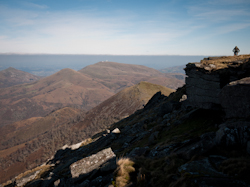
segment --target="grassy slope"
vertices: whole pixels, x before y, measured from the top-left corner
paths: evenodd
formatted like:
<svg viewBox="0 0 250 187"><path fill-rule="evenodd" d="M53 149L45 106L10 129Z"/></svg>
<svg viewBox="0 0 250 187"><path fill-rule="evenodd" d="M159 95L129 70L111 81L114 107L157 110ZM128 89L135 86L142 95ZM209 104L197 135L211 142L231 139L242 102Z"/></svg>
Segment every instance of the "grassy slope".
<svg viewBox="0 0 250 187"><path fill-rule="evenodd" d="M21 71L11 67L4 70L0 71L0 80L1 80L0 84L0 88L4 88L20 84L33 82L39 80L41 77L22 71Z"/></svg>

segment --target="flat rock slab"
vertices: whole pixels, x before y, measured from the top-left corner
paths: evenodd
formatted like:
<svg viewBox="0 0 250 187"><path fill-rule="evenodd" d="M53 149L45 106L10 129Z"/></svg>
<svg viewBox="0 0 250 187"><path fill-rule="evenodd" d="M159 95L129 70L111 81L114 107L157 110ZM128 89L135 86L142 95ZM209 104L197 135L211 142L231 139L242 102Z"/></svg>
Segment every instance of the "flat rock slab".
<svg viewBox="0 0 250 187"><path fill-rule="evenodd" d="M116 156L110 147L99 152L88 157L82 159L70 165L70 167L72 178L80 177L79 176L79 175L86 174L96 169L107 161L115 157L117 157Z"/></svg>

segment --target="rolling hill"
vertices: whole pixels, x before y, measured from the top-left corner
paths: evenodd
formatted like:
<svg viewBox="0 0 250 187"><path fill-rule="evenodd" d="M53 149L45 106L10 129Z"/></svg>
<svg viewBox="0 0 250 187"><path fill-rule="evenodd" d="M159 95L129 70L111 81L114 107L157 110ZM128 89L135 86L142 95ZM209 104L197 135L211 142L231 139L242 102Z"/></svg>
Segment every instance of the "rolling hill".
<svg viewBox="0 0 250 187"><path fill-rule="evenodd" d="M96 106L116 93L125 88L136 84L142 81L146 81L152 83L168 87L174 89L184 84L184 81L178 79L172 76L160 72L154 69L139 65L135 65L112 62L100 62L86 67L78 71L67 68L60 71L52 75L31 83L28 83L0 89L0 116L1 126L25 119L44 116L56 109L68 106L71 107L80 108L87 111Z"/></svg>
<svg viewBox="0 0 250 187"><path fill-rule="evenodd" d="M41 77L31 74L30 73L15 69L15 68L10 67L4 70L0 71L0 88L4 88L9 87L20 84L33 82L38 80L42 78Z"/></svg>
<svg viewBox="0 0 250 187"><path fill-rule="evenodd" d="M143 81L149 82L154 84L158 84L169 88L176 89L184 84L184 81L179 80L172 76L161 72L152 68L145 67L147 66L127 64L114 62L99 62L88 66L78 71L81 73L89 76L96 80L96 79L109 88L115 92L119 91L126 87L131 86L140 82Z"/></svg>
<svg viewBox="0 0 250 187"><path fill-rule="evenodd" d="M86 110L92 108L101 102L110 97L114 94L106 87L102 84L76 71L69 69L64 69L48 77L41 79L38 81L31 83L13 86L8 88L0 89L0 118L1 124L0 126L17 121L34 117L44 116L45 115L56 109L68 106L79 108Z"/></svg>
<svg viewBox="0 0 250 187"><path fill-rule="evenodd" d="M56 148L60 148L61 144L71 143L67 137L72 137L72 135L69 127L71 123L81 115L82 110L66 107L55 111L44 117L34 117L24 120L13 123L0 128L0 183L14 176L18 173L23 172L25 169L34 167L41 163L46 161Z"/></svg>
<svg viewBox="0 0 250 187"><path fill-rule="evenodd" d="M70 144L77 143L94 135L107 128L112 124L125 117L132 114L137 110L143 108L143 107L155 93L161 91L163 94L168 95L175 90L158 85L145 82L141 82L141 83L125 89L116 94L92 109L88 113L84 113L79 109L75 109L68 107L57 110L44 117L35 117L10 124L0 128L0 141L1 143L0 160L2 172L0 172L1 183L9 179L19 173L36 166L47 160L50 156L54 154L54 151L66 144Z"/></svg>
<svg viewBox="0 0 250 187"><path fill-rule="evenodd" d="M103 102L96 107L87 112L83 120L76 125L74 128L81 129L87 126L91 127L91 128L95 127L101 129L109 128L108 126L132 114L137 110L143 108L155 93L160 92L167 96L175 90L163 86L150 83L146 82L141 82L135 85L124 89L108 99Z"/></svg>

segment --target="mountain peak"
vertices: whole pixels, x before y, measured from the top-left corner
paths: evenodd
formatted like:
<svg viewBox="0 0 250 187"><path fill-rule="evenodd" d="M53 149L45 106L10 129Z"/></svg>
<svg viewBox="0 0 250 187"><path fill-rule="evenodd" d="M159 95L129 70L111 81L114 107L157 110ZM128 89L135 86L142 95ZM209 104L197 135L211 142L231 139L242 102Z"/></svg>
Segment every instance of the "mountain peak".
<svg viewBox="0 0 250 187"><path fill-rule="evenodd" d="M14 68L12 68L14 67L10 67L4 70L18 70Z"/></svg>
<svg viewBox="0 0 250 187"><path fill-rule="evenodd" d="M38 76L34 75L27 72L22 71L14 68L12 67L10 67L4 70L0 71L0 80L1 78L0 88L4 88L20 84L27 83L28 83L39 80L41 78Z"/></svg>

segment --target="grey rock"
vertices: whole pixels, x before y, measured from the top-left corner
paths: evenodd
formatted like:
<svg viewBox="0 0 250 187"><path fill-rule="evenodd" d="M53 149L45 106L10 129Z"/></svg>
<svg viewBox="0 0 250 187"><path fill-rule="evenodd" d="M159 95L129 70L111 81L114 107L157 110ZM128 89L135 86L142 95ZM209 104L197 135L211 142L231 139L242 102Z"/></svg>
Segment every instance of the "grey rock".
<svg viewBox="0 0 250 187"><path fill-rule="evenodd" d="M111 172L115 170L116 168L116 158L114 158L112 159L106 163L101 166L100 171L104 173Z"/></svg>
<svg viewBox="0 0 250 187"><path fill-rule="evenodd" d="M137 156L141 156L145 154L149 147L137 147L135 148L127 155L133 157Z"/></svg>
<svg viewBox="0 0 250 187"><path fill-rule="evenodd" d="M169 119L171 115L170 113L166 114L162 117L165 119Z"/></svg>
<svg viewBox="0 0 250 187"><path fill-rule="evenodd" d="M89 187L90 185L90 181L89 180L85 180L85 181L78 185L78 187Z"/></svg>
<svg viewBox="0 0 250 187"><path fill-rule="evenodd" d="M155 131L155 132L151 134L148 140L149 144L153 143L158 137L159 131Z"/></svg>
<svg viewBox="0 0 250 187"><path fill-rule="evenodd" d="M210 132L206 133L200 136L201 140L201 152L202 154L210 150L214 147L216 143L215 142L216 133L214 132Z"/></svg>
<svg viewBox="0 0 250 187"><path fill-rule="evenodd" d="M120 132L121 131L117 128L116 128L111 132L114 134L119 134Z"/></svg>
<svg viewBox="0 0 250 187"><path fill-rule="evenodd" d="M202 135L198 138L193 139L186 142L183 142L181 146L177 147L175 150L176 153L180 155L184 158L186 159L190 159L195 155L201 155L207 152L213 148L216 145L215 140L216 135L214 132L210 132Z"/></svg>
<svg viewBox="0 0 250 187"><path fill-rule="evenodd" d="M15 180L16 184L16 186L20 187L18 186L23 186L30 181L34 180L39 173L40 173L41 169L36 171L35 171L27 175L26 175L23 177L19 179L17 179Z"/></svg>
<svg viewBox="0 0 250 187"><path fill-rule="evenodd" d="M250 96L249 98L250 92L250 77L248 77L232 82L231 82L221 90L220 97L220 102L222 106L225 111L227 119L228 118L250 118Z"/></svg>
<svg viewBox="0 0 250 187"><path fill-rule="evenodd" d="M178 168L178 171L181 172L189 173L191 175L207 176L212 177L225 177L226 175L220 172L213 168L213 167L210 163L208 158L203 158L205 159L190 162L183 165Z"/></svg>
<svg viewBox="0 0 250 187"><path fill-rule="evenodd" d="M102 186L103 178L104 177L100 176L95 179L91 181L90 186L100 187L99 186L101 187Z"/></svg>
<svg viewBox="0 0 250 187"><path fill-rule="evenodd" d="M112 158L117 157L111 149L110 147L99 152L88 157L82 159L70 165L70 167L72 178L79 177L79 175L84 174L86 174L97 168L108 160Z"/></svg>
<svg viewBox="0 0 250 187"><path fill-rule="evenodd" d="M218 155L210 155L209 158L210 163L214 166L215 166L215 169L219 169L219 168L223 161L227 159L227 157L225 157Z"/></svg>
<svg viewBox="0 0 250 187"><path fill-rule="evenodd" d="M247 147L247 143L250 139L250 122L246 121L237 121L235 122L230 122L223 124L218 127L220 128L216 133L216 138L215 140L217 145L226 146L228 147L233 146L241 146L246 148Z"/></svg>
<svg viewBox="0 0 250 187"><path fill-rule="evenodd" d="M185 94L183 96L182 94L182 98L178 101L180 102L184 102L183 101L187 100L187 95Z"/></svg>
<svg viewBox="0 0 250 187"><path fill-rule="evenodd" d="M54 184L55 187L58 187L60 183L60 179L59 179L55 181Z"/></svg>
<svg viewBox="0 0 250 187"><path fill-rule="evenodd" d="M153 158L158 157L156 158L164 157L168 155L176 148L177 144L172 144L170 145L161 147L157 147L153 149L149 152L148 157Z"/></svg>

